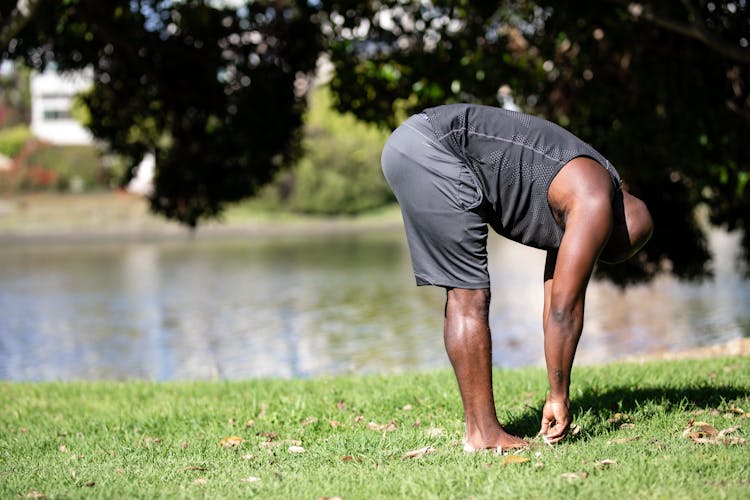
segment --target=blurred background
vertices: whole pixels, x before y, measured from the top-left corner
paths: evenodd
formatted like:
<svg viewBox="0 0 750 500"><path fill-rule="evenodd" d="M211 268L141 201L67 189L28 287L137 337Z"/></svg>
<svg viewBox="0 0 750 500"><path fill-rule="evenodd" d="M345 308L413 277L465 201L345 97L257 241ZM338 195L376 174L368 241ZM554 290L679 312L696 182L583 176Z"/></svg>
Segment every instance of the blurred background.
<svg viewBox="0 0 750 500"><path fill-rule="evenodd" d="M450 366L442 347L443 290L415 287L397 205L380 172L380 151L391 130L412 113L447 102L476 102L539 115L563 125L601 151L618 168L629 190L646 201L655 219L655 236L639 256L622 265L598 267L590 292L578 361L592 363L675 352L720 344L746 345L750 335L750 7L747 0L445 2L438 1L42 0L10 0L0 10L0 380L131 379L228 379L406 371ZM490 240L494 361L501 368L543 364L541 320L543 253L495 237Z"/></svg>

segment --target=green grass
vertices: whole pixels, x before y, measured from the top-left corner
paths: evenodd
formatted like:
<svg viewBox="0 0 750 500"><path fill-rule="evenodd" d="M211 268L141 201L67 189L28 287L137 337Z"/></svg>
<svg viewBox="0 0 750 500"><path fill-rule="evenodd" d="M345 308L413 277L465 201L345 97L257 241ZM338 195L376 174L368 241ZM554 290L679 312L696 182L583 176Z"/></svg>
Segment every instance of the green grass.
<svg viewBox="0 0 750 500"><path fill-rule="evenodd" d="M506 457L486 453L464 454L459 446L463 425L456 385L450 372L304 380L266 380L235 382L191 382L1 383L0 393L0 498L16 498L43 494L48 498L233 498L243 496L310 499L339 496L345 498L750 498L750 444L699 444L682 434L691 418L708 423L720 430L741 425L732 435L737 441L749 437L750 415L737 413L739 408L750 411L750 357L576 368L572 392L575 420L581 431L553 449L535 438L533 449L518 453L527 463L505 463ZM531 437L537 432L546 383L542 369L496 371L495 382L499 417L513 431ZM434 452L417 458L402 458L405 452L432 445ZM235 435L245 440L236 447L220 447L220 439ZM289 453L290 446L301 446L305 453Z"/></svg>

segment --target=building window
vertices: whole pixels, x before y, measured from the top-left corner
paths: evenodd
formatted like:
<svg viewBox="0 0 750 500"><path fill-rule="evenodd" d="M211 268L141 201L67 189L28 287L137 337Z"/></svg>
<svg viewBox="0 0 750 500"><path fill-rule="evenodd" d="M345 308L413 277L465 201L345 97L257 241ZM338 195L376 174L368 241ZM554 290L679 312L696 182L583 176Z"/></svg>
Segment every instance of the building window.
<svg viewBox="0 0 750 500"><path fill-rule="evenodd" d="M69 110L51 109L47 109L49 110L44 110L43 114L44 120L51 121L57 120L70 119L71 115Z"/></svg>

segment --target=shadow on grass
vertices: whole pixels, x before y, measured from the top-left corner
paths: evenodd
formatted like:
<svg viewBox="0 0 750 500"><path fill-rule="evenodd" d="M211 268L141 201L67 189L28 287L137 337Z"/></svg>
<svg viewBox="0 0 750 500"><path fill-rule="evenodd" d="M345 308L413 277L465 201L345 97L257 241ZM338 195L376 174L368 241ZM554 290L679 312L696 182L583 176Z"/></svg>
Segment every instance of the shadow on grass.
<svg viewBox="0 0 750 500"><path fill-rule="evenodd" d="M680 409L691 410L699 408L712 409L717 408L728 402L735 401L743 398L750 399L750 389L734 386L706 384L699 387L680 388L676 387L614 387L603 390L595 388L587 388L582 395L573 398L571 402L573 411L574 421L587 413L601 422L589 430L595 434L610 427L605 421L617 412L627 413L653 405L663 406L667 411ZM509 430L518 435L525 436L533 436L538 433L540 426L542 404L536 409L530 408L521 415L505 422Z"/></svg>

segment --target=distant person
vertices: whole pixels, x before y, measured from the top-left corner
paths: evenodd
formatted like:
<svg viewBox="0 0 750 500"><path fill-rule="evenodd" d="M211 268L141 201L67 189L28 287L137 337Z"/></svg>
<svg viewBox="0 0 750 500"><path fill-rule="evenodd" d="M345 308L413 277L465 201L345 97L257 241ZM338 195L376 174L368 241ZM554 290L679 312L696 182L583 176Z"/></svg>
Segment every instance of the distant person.
<svg viewBox="0 0 750 500"><path fill-rule="evenodd" d="M512 91L510 86L506 85L502 85L498 88L497 95L498 102L501 108L513 111L521 111L521 108L516 104L512 95Z"/></svg>
<svg viewBox="0 0 750 500"><path fill-rule="evenodd" d="M444 328L445 347L458 381L466 422L465 450L524 448L526 441L505 431L497 419L492 389L491 339L488 319L490 296L487 249L488 224L498 234L526 245L547 250L544 283L543 331L545 356L550 389L543 408L540 432L550 444L564 439L571 424L569 392L571 368L582 328L585 292L596 260L612 263L630 258L646 243L652 232L652 220L645 203L623 190L619 174L604 156L565 129L542 119L506 109L470 104L454 104L431 108L410 117L389 137L382 154L382 171L400 203L417 285L434 285L447 289Z"/></svg>

